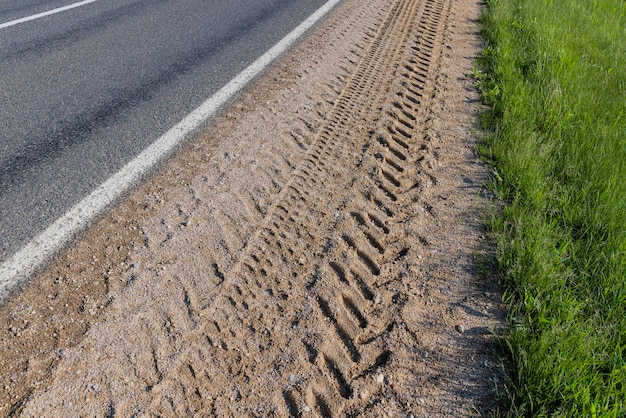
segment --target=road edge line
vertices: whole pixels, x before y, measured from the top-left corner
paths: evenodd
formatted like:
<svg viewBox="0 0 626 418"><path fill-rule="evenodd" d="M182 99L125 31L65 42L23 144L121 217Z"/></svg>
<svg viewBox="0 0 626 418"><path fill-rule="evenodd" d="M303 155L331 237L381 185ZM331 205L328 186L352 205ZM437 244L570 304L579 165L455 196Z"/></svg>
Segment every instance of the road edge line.
<svg viewBox="0 0 626 418"><path fill-rule="evenodd" d="M83 1L60 7L21 18L20 18L0 24L0 29L2 29L20 24L59 13L93 3L99 0L83 0Z"/></svg>

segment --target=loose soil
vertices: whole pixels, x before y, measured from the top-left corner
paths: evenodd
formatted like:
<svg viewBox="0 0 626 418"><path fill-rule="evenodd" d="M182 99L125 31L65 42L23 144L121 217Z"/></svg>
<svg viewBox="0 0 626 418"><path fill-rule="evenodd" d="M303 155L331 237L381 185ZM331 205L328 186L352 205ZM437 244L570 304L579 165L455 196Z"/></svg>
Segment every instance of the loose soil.
<svg viewBox="0 0 626 418"><path fill-rule="evenodd" d="M480 4L472 0L347 0L286 56L152 176L104 216L0 310L0 416L395 416L478 416L493 413L503 376L495 340L505 321L496 284L481 268L491 256L483 224L489 204L482 187L489 173L477 156L475 121L481 107L469 74L480 45L477 24Z"/></svg>

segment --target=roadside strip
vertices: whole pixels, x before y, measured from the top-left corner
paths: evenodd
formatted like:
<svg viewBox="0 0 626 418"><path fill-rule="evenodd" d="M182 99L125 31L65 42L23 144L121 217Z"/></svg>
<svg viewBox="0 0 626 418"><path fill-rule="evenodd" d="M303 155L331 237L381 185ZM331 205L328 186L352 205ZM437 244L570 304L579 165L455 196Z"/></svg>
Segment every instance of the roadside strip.
<svg viewBox="0 0 626 418"><path fill-rule="evenodd" d="M94 219L101 214L124 193L134 186L148 173L175 150L201 126L213 117L223 106L229 102L289 48L342 0L330 0L212 96L147 148L138 156L106 181L0 266L0 299L4 296L8 291L26 280L39 269L79 233L90 225Z"/></svg>

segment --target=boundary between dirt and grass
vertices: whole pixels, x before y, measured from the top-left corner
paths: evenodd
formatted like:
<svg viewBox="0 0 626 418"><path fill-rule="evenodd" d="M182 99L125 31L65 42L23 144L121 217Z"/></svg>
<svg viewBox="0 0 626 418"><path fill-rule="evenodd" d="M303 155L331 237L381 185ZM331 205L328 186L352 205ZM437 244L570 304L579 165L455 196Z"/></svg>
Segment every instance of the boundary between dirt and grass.
<svg viewBox="0 0 626 418"><path fill-rule="evenodd" d="M319 21L344 0L329 0L287 35L202 104L148 147L139 155L101 185L0 266L0 300L5 297L7 292L26 280L39 269L55 254L63 248L79 233L85 229L114 202L135 185L209 120L222 108L263 72Z"/></svg>
<svg viewBox="0 0 626 418"><path fill-rule="evenodd" d="M494 195L504 204L490 223L496 238L498 272L502 278L509 310L509 330L504 340L509 349L514 369L509 382L511 406L509 416L626 417L626 3L622 0L487 0L487 7L482 20L484 47L481 70L475 70L476 81L491 109L482 119L488 133L481 153L492 163Z"/></svg>

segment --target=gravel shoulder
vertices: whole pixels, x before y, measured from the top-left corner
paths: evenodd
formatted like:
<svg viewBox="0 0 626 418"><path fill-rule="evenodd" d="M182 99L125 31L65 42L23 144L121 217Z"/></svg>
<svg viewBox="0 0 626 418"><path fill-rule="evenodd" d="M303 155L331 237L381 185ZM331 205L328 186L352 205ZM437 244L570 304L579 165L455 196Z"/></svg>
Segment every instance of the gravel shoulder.
<svg viewBox="0 0 626 418"><path fill-rule="evenodd" d="M489 175L474 146L480 137L474 122L482 108L469 75L480 44L477 23L481 3L464 0L348 0L151 177L108 213L0 310L0 416L482 416L496 408L496 391L504 380L495 340L506 318L497 286L480 268L491 256L483 221L490 207L482 187Z"/></svg>

